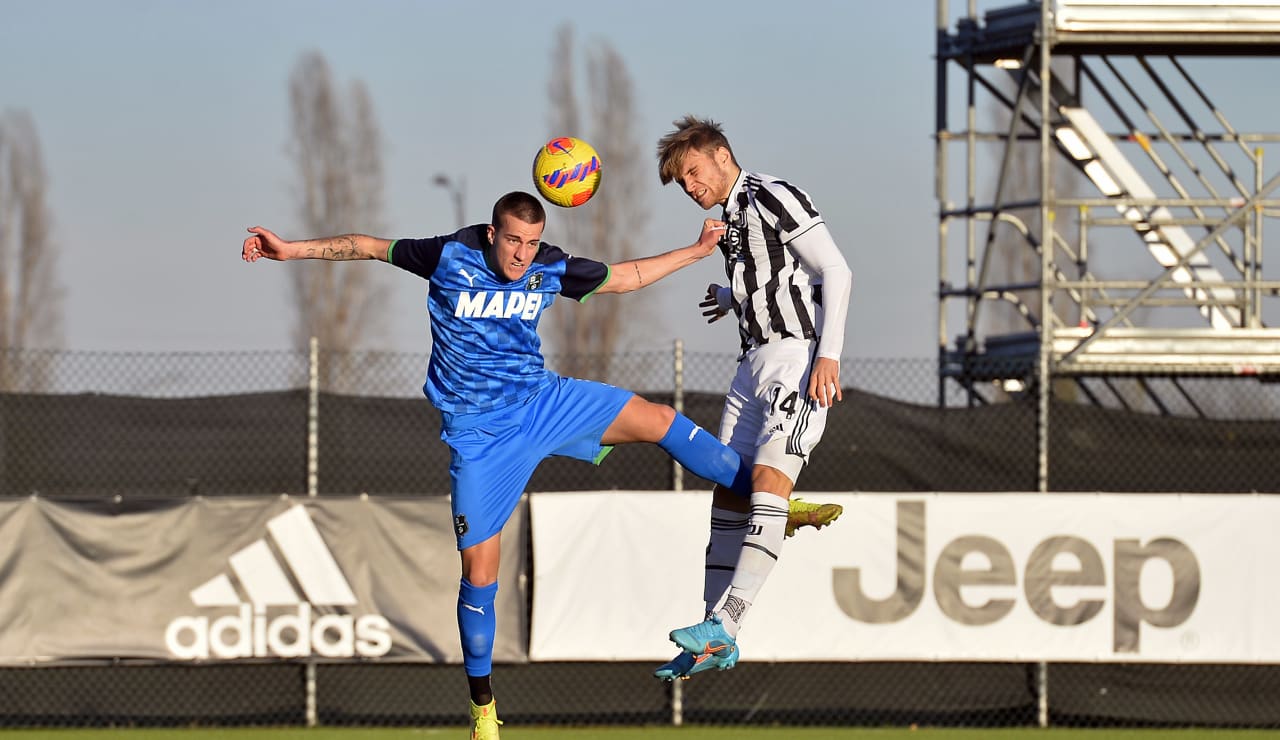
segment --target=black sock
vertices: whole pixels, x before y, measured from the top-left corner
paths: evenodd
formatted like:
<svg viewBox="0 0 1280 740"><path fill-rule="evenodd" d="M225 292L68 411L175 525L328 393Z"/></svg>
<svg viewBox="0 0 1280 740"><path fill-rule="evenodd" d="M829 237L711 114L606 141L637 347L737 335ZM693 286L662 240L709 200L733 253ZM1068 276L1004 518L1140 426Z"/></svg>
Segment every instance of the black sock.
<svg viewBox="0 0 1280 740"><path fill-rule="evenodd" d="M476 677L468 676L468 681L471 700L476 706L484 706L493 701L493 694L489 675Z"/></svg>

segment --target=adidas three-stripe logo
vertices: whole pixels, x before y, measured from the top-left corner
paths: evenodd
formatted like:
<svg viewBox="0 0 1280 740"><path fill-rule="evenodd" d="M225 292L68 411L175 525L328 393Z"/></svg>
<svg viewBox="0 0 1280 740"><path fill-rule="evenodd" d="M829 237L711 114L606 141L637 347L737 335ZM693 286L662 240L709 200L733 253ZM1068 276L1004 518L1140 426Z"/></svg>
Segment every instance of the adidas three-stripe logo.
<svg viewBox="0 0 1280 740"><path fill-rule="evenodd" d="M315 606L352 606L357 602L347 581L303 506L294 506L267 522L267 528L306 596L306 601ZM254 606L292 606L302 602L267 543L263 537L229 557L232 570ZM237 606L242 603L226 574L221 574L191 591L191 600L198 607Z"/></svg>
<svg viewBox="0 0 1280 740"><path fill-rule="evenodd" d="M189 592L193 605L206 609L234 607L237 613L211 617L205 615L177 617L166 627L165 644L170 654L181 659L227 659L257 657L304 657L314 653L326 657L382 657L391 650L390 623L380 614L355 615L337 612L313 615L313 607L352 607L358 604L354 592L304 507L296 504L267 523L270 544L265 536L229 556L230 569L245 598L240 595L227 572L218 575Z"/></svg>

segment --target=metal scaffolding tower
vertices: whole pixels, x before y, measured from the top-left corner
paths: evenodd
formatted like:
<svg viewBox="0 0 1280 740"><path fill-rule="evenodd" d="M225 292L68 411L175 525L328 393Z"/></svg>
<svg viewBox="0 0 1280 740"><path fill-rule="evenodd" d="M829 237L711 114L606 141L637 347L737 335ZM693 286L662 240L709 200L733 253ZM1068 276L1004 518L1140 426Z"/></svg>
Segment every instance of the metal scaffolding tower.
<svg viewBox="0 0 1280 740"><path fill-rule="evenodd" d="M1244 71L1235 82L1267 97L1277 82L1249 74L1249 58L1280 57L1280 3L1257 0L1035 0L987 11L979 17L975 1L953 22L946 0L937 0L936 187L939 209L939 405L957 384L971 405L1011 394L1039 394L1042 432L1053 387L1071 387L1088 397L1087 379L1204 377L1238 375L1280 380L1280 327L1276 299L1280 284L1263 273L1263 221L1280 213L1280 173L1264 165L1266 150L1280 141L1280 133L1239 133L1215 103L1208 87L1193 79L1186 58L1228 57ZM963 102L951 100L950 84L964 82ZM953 129L948 118L963 108L963 125Z"/></svg>

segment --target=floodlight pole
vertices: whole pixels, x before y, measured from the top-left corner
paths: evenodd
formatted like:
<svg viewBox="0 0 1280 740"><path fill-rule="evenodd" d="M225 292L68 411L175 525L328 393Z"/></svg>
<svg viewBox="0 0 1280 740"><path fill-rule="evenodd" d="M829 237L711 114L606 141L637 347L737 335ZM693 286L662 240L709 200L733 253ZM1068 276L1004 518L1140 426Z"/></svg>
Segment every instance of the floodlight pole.
<svg viewBox="0 0 1280 740"><path fill-rule="evenodd" d="M457 181L442 173L438 173L432 178L432 183L447 190L451 197L455 213L455 222L457 227L461 228L466 225L464 201L465 195L465 179L460 177Z"/></svg>

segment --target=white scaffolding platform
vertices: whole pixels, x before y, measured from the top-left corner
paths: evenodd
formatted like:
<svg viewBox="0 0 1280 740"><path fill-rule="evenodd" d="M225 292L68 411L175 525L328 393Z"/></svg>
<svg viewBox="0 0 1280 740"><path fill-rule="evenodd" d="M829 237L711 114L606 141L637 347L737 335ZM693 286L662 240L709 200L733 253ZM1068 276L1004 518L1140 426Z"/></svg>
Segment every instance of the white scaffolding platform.
<svg viewBox="0 0 1280 740"><path fill-rule="evenodd" d="M1266 148L1280 146L1280 133L1237 131L1181 60L1186 57L1222 56L1247 66L1250 57L1280 57L1280 2L1165 0L1037 0L952 19L945 0L938 0L937 176L939 207L939 403L944 402L946 384L954 381L980 402L1001 388L1047 387L1053 379L1114 375L1179 376L1239 375L1280 378L1280 329L1267 326L1280 287L1263 272L1263 221L1280 213L1280 175L1267 171ZM1140 244L1149 259L1141 274L1107 274L1115 265L1098 256L1129 249ZM964 126L953 131L949 74L958 69L965 83ZM1039 267L1017 278L995 278L1000 259ZM1008 125L980 131L977 122L990 108L1001 112ZM1060 192L1064 173L1075 178L1087 195ZM1034 186L1013 180L1020 168L1037 170ZM992 150L1000 150L994 172L978 171ZM1021 321L1021 326L993 328L995 314ZM1020 242L1024 255L1010 258L1009 239ZM1255 79L1261 96L1269 84Z"/></svg>

